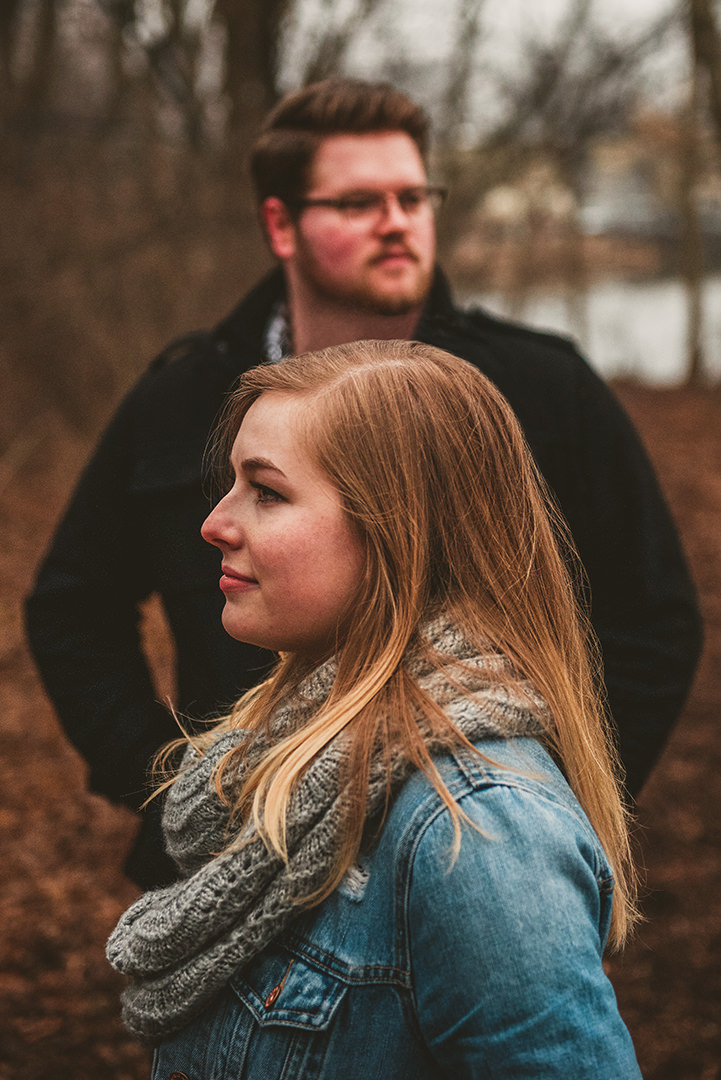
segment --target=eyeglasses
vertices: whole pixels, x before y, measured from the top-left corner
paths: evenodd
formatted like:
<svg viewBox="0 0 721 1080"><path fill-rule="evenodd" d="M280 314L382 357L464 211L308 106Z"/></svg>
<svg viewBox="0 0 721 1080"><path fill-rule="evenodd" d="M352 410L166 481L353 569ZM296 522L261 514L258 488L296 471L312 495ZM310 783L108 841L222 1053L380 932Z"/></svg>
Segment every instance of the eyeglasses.
<svg viewBox="0 0 721 1080"><path fill-rule="evenodd" d="M298 199L289 205L298 210L315 207L320 207L332 209L349 222L360 223L370 223L380 219L388 210L393 199L406 216L412 218L417 217L429 208L435 212L443 205L447 192L445 188L438 186L416 186L396 192L358 192L334 198L314 198Z"/></svg>

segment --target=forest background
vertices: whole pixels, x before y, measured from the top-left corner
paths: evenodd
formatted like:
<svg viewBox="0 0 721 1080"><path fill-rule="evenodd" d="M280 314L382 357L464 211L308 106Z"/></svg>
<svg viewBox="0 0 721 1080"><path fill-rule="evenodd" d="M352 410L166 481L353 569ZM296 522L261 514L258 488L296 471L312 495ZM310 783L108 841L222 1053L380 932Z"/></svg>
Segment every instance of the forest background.
<svg viewBox="0 0 721 1080"><path fill-rule="evenodd" d="M135 891L120 869L136 825L129 814L86 792L84 766L65 740L39 685L24 643L21 605L51 531L96 437L126 388L168 339L220 318L270 263L257 226L244 155L265 112L284 89L338 71L389 78L426 104L434 118L433 176L454 181L441 224L441 260L462 296L493 296L505 310L521 318L539 289L554 292L580 342L587 343L589 294L601 282L676 282L683 298L683 356L674 385L661 389L625 379L615 387L648 444L687 547L706 619L707 644L697 682L682 721L639 803L638 849L647 868L646 923L628 952L608 965L647 1080L713 1080L721 1075L721 869L719 701L721 697L721 391L711 362L704 289L719 269L721 229L721 5L715 0L668 3L619 28L601 0L560 0L521 11L502 52L493 31L494 0L459 0L419 28L401 0L4 0L0 5L0 361L4 378L0 407L0 917L0 1080L148 1076L149 1056L124 1033L119 1020L119 982L104 962L103 941ZM161 696L172 693L172 653L157 605L149 604L144 628ZM598 214L598 192L611 186L627 212Z"/></svg>

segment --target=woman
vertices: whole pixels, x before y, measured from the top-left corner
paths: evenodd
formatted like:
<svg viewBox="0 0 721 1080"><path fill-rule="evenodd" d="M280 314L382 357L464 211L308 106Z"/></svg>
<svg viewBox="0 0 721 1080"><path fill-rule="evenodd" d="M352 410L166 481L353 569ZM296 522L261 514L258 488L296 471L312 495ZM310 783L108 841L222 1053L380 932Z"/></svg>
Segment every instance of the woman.
<svg viewBox="0 0 721 1080"><path fill-rule="evenodd" d="M189 739L181 769L168 786L164 816L167 844L183 875L179 883L143 896L122 918L108 945L109 961L133 978L124 996L124 1018L132 1031L156 1045L154 1077L291 1078L585 1077L624 1080L641 1075L602 965L603 946L621 944L635 916L626 824L594 684L586 626L574 603L570 546L539 480L515 418L493 385L468 364L428 345L363 341L255 369L244 376L221 423L214 456L229 471L224 495L205 522L202 535L222 551L223 622L230 635L281 653L275 672L210 731Z"/></svg>

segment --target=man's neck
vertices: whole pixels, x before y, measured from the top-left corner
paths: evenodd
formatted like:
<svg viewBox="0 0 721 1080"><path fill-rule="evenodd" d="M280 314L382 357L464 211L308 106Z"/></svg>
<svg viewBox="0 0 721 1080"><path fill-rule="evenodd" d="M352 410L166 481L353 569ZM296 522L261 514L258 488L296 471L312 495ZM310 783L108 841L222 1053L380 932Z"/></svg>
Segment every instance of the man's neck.
<svg viewBox="0 0 721 1080"><path fill-rule="evenodd" d="M304 320L291 310L291 321L294 353L298 353L317 350L331 346L359 340L412 340L420 318L421 309L415 309L409 313L392 316L375 315L371 313L354 313L336 318Z"/></svg>
<svg viewBox="0 0 721 1080"><path fill-rule="evenodd" d="M398 315L385 315L347 305L329 303L306 305L293 293L292 287L289 291L288 304L292 335L293 350L296 354L311 351L358 340L409 340L413 338L423 310L423 304Z"/></svg>

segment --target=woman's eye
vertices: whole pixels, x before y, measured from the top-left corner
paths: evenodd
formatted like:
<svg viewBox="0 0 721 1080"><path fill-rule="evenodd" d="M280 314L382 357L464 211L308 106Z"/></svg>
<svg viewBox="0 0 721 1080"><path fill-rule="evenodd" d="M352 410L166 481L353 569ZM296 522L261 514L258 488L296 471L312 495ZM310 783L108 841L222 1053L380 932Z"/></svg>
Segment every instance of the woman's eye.
<svg viewBox="0 0 721 1080"><path fill-rule="evenodd" d="M256 494L256 502L265 504L284 501L282 496L274 490L264 485L257 483L252 483L251 486L254 490Z"/></svg>

